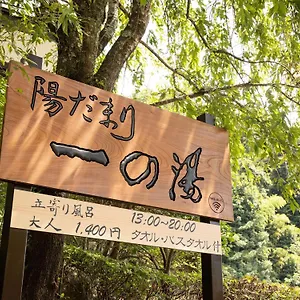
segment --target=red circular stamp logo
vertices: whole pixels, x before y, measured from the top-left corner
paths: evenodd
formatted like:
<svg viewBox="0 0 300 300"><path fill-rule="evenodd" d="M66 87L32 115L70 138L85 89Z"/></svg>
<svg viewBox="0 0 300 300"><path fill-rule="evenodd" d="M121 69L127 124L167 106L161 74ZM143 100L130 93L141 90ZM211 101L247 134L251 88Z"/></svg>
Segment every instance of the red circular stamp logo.
<svg viewBox="0 0 300 300"><path fill-rule="evenodd" d="M211 193L208 199L208 202L211 209L216 213L220 213L224 210L225 206L225 203L221 195L215 192Z"/></svg>

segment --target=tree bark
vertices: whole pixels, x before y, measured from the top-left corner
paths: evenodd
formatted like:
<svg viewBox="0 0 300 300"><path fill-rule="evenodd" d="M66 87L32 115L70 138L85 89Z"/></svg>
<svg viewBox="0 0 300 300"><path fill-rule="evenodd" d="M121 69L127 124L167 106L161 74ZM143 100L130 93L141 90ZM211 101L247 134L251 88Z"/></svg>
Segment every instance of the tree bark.
<svg viewBox="0 0 300 300"><path fill-rule="evenodd" d="M145 5L141 5L140 0L134 0L133 3L130 18L127 25L123 31L106 56L98 71L94 76L93 84L111 92L119 76L121 70L123 66L131 54L135 49L144 35L146 29L149 22L150 12L150 0Z"/></svg>
<svg viewBox="0 0 300 300"><path fill-rule="evenodd" d="M108 10L107 19L104 27L101 31L99 37L98 55L100 55L111 39L112 39L117 27L118 21L118 9L119 1L117 0L109 0L109 6Z"/></svg>
<svg viewBox="0 0 300 300"><path fill-rule="evenodd" d="M77 58L80 54L80 37L75 27L71 26L69 28L69 34L68 36L64 34L61 28L57 31L58 40L57 44L58 50L58 57L56 69L56 73L63 76L76 80L78 73L78 63Z"/></svg>
<svg viewBox="0 0 300 300"><path fill-rule="evenodd" d="M57 297L58 287L57 272L60 266L62 259L63 240L64 240L63 235L58 235L46 233L31 231L29 235L26 260L25 274L23 284L23 289L22 300L41 300L56 299Z"/></svg>
<svg viewBox="0 0 300 300"><path fill-rule="evenodd" d="M62 29L55 31L53 25L49 23L49 27L53 30L57 38L58 54L57 66L56 73L72 79L104 88L109 91L112 91L124 64L136 47L144 34L149 21L150 7L150 1L145 5L140 4L140 0L133 0L130 17L127 25L106 56L97 73L94 74L95 70L96 60L106 46L114 37L117 24L117 12L119 1L115 0L97 0L93 1L81 0L74 0L76 13L81 22L81 32L70 23L68 27L68 34L64 33ZM57 298L58 286L57 276L62 261L63 245L64 237L60 235L36 232L30 232L30 237L28 243L26 260L25 275L23 286L23 300L51 300ZM112 256L117 257L120 245L118 242L113 249Z"/></svg>
<svg viewBox="0 0 300 300"><path fill-rule="evenodd" d="M101 26L104 25L105 19L105 12L108 2L107 0L97 0L93 1L76 1L79 9L78 14L79 12L82 22L82 43L80 52L80 56L75 59L78 61L78 66L77 75L74 79L88 84L92 82L91 81L94 72L96 60L99 55L98 53L99 43L99 38Z"/></svg>

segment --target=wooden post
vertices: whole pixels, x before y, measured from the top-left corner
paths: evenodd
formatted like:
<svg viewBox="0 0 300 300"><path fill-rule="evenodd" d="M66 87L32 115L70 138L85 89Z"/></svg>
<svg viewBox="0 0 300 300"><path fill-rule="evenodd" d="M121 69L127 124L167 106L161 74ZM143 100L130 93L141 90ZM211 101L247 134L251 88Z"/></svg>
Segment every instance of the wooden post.
<svg viewBox="0 0 300 300"><path fill-rule="evenodd" d="M202 284L203 300L224 300L223 291L222 268L222 255L215 255L203 253L201 254L202 276ZM209 114L202 114L196 119L211 125L215 125L215 121L213 116ZM215 221L209 218L205 217L201 217L200 220L202 222L211 224L220 225L219 221Z"/></svg>
<svg viewBox="0 0 300 300"><path fill-rule="evenodd" d="M27 230L23 230L12 228L10 227L12 211L14 190L15 187L13 183L8 183L7 190L2 232L0 251L0 295L2 300L17 300L21 299L22 295L23 278L24 274L25 260L27 241ZM31 66L35 67L42 68L42 58L29 54L28 58L32 63L30 61Z"/></svg>

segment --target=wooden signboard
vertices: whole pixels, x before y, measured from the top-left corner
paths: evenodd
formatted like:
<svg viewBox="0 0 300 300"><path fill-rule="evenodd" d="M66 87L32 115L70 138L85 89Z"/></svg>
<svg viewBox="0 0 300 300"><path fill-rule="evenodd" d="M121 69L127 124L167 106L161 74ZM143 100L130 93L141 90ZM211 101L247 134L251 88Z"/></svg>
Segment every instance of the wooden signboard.
<svg viewBox="0 0 300 300"><path fill-rule="evenodd" d="M16 189L14 193L13 207L11 223L11 227L22 229L41 231L52 233L74 235L84 237L124 242L184 250L220 255L222 254L221 243L221 234L219 225L208 224L143 212L102 205L93 203L29 192Z"/></svg>
<svg viewBox="0 0 300 300"><path fill-rule="evenodd" d="M42 186L89 195L100 196L139 204L232 221L233 217L229 155L229 141L228 134L225 130L166 111L90 86L53 74L36 69L11 63L10 70L12 74L9 79L2 140L0 167L0 178L5 180Z"/></svg>

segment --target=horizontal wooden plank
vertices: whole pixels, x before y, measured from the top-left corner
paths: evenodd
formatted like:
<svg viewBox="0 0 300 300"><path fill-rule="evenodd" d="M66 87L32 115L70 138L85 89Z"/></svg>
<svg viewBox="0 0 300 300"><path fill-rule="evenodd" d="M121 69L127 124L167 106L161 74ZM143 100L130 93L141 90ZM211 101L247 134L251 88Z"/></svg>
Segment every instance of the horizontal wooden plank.
<svg viewBox="0 0 300 300"><path fill-rule="evenodd" d="M0 166L0 179L48 187L77 193L97 196L210 217L217 219L233 220L229 155L229 142L228 133L224 130L102 90L53 74L29 67L18 68L15 62L10 67L12 74L9 80L3 130Z"/></svg>
<svg viewBox="0 0 300 300"><path fill-rule="evenodd" d="M40 231L52 233L72 235L91 238L102 239L169 248L221 255L222 255L220 226L197 222L138 211L119 208L65 198L29 192L16 189L14 195L11 227L16 228Z"/></svg>

